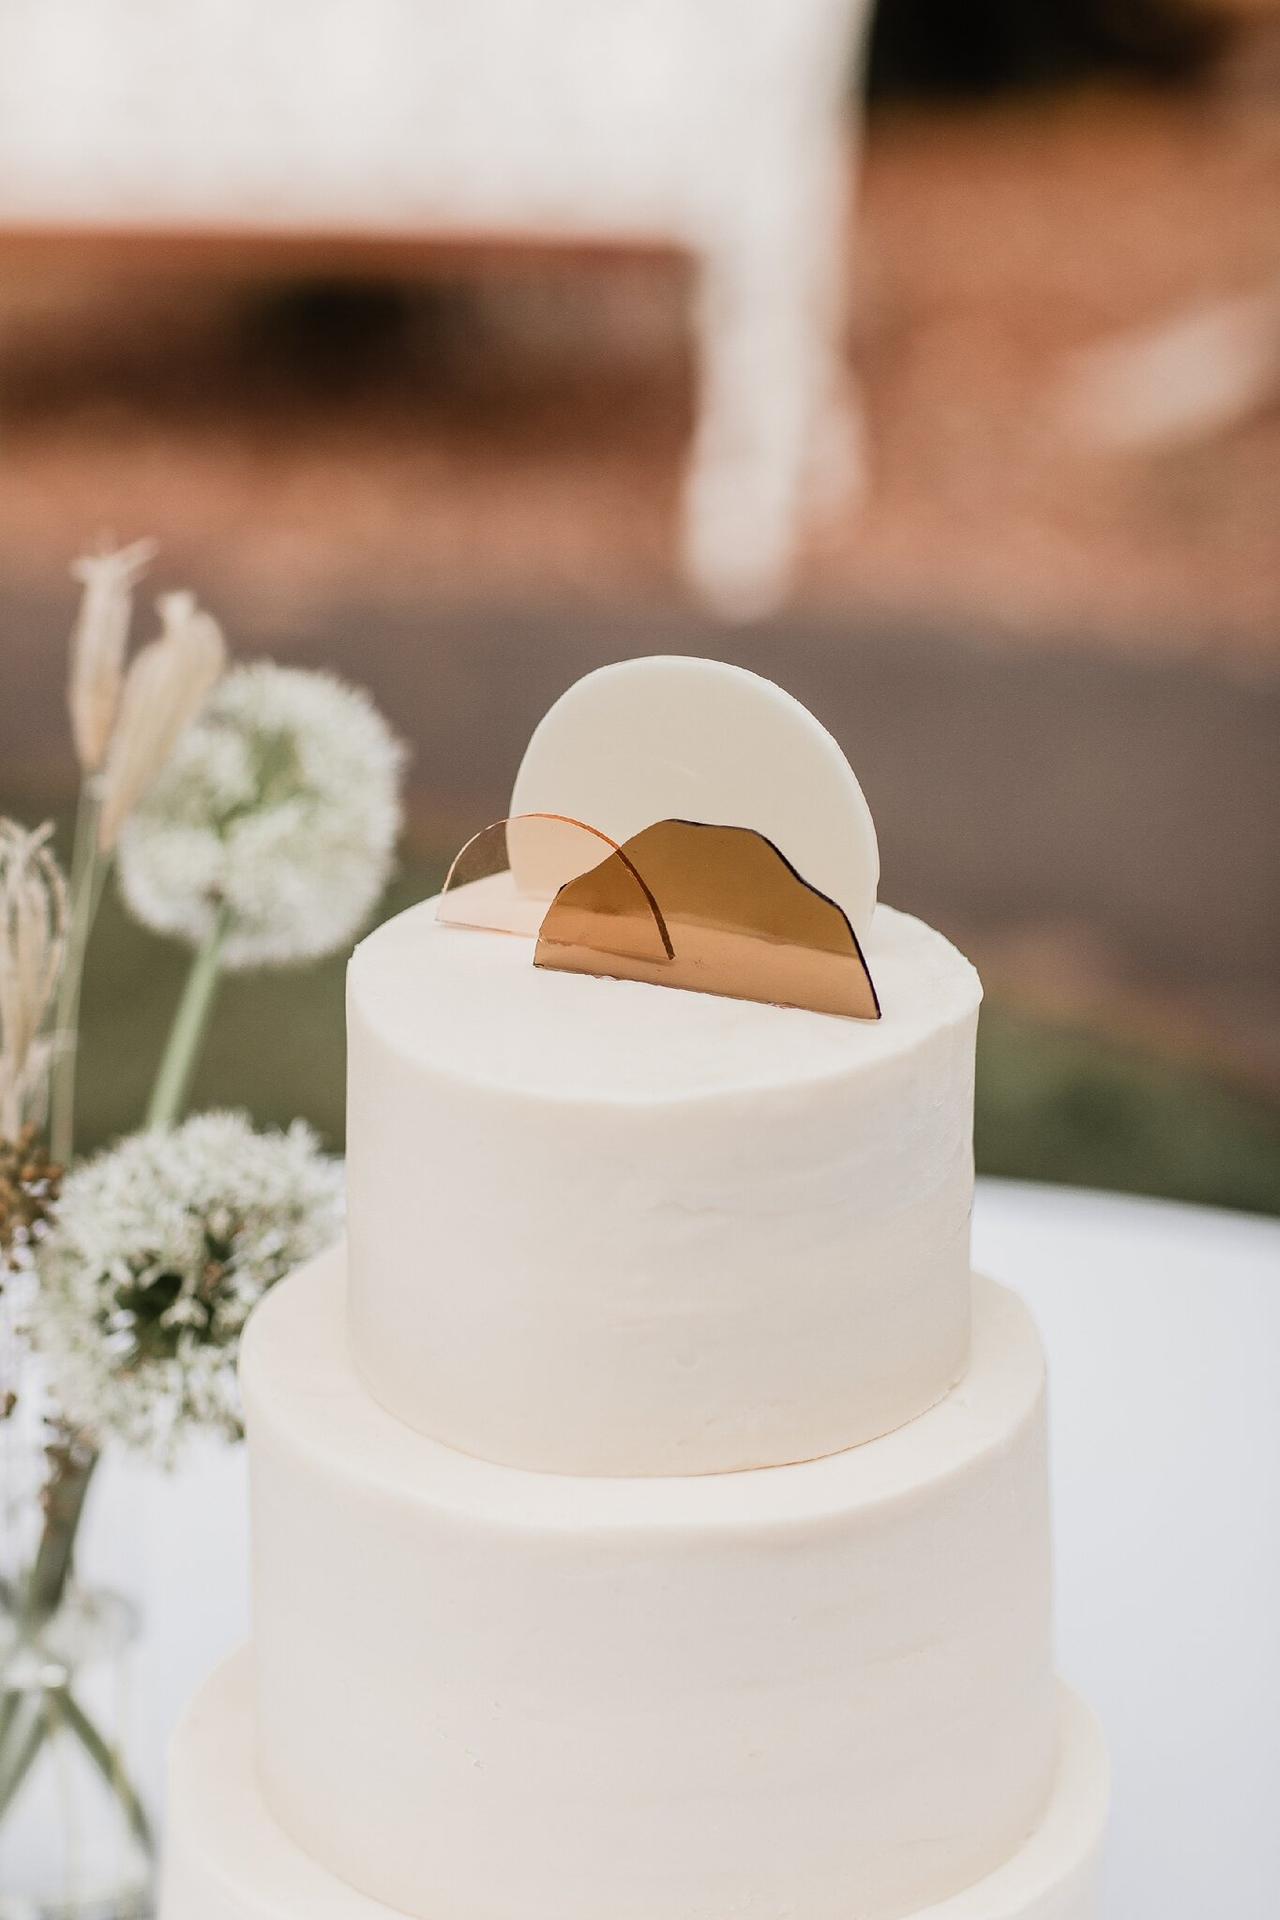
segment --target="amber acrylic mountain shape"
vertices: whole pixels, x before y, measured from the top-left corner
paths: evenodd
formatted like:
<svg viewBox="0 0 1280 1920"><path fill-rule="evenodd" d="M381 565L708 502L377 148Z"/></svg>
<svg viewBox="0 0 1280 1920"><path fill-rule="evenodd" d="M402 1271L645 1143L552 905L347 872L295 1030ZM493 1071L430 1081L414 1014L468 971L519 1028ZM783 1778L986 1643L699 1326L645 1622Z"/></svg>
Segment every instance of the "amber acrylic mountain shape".
<svg viewBox="0 0 1280 1920"><path fill-rule="evenodd" d="M561 886L542 921L534 957L539 967L638 980L654 984L865 1019L880 1018L878 998L856 936L842 908L806 883L769 839L753 829L665 819L639 832L599 863ZM659 921L660 944L655 943L654 914L637 911L637 876Z"/></svg>

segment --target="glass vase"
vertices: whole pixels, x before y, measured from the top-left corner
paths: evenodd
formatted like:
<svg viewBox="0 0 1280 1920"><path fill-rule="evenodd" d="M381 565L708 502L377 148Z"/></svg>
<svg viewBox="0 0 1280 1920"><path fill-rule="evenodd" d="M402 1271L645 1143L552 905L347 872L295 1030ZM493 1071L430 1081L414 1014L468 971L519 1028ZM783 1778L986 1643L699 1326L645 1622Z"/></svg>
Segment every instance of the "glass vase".
<svg viewBox="0 0 1280 1920"><path fill-rule="evenodd" d="M139 1624L134 1609L115 1593L71 1591L50 1618L33 1624L9 1595L0 1596L0 1920L147 1920L152 1912L153 1850L150 1826L126 1767L125 1734L131 1697L129 1663Z"/></svg>

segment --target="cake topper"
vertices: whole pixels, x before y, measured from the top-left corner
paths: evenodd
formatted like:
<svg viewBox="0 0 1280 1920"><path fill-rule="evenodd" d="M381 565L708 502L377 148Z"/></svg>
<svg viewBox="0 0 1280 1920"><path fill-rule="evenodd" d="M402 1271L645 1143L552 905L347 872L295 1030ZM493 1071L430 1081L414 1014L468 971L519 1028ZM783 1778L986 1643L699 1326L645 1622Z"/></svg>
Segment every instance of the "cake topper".
<svg viewBox="0 0 1280 1920"><path fill-rule="evenodd" d="M879 856L870 812L851 768L834 740L801 705L772 684L740 669L681 656L630 661L586 676L554 705L533 735L515 784L512 817L474 835L452 864L436 911L446 924L535 936L534 964L875 1020L881 1011L861 945L874 911Z"/></svg>

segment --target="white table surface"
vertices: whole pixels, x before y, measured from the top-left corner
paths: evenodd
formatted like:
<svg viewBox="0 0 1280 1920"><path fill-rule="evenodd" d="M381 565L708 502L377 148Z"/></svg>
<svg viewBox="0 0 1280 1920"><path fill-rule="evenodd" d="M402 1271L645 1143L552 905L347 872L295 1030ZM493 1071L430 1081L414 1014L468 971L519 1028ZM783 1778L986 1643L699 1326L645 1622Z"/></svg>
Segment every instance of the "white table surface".
<svg viewBox="0 0 1280 1920"><path fill-rule="evenodd" d="M1280 1899L1280 1223L1157 1202L999 1182L980 1182L975 1217L976 1264L1024 1292L1038 1317L1049 1354L1061 1669L1097 1707L1111 1741L1116 1787L1104 1920L1275 1920ZM171 1479L112 1462L104 1473L86 1544L86 1569L139 1595L148 1625L137 1671L138 1767L158 1804L166 1735L199 1677L247 1631L245 1474L239 1454L209 1449Z"/></svg>

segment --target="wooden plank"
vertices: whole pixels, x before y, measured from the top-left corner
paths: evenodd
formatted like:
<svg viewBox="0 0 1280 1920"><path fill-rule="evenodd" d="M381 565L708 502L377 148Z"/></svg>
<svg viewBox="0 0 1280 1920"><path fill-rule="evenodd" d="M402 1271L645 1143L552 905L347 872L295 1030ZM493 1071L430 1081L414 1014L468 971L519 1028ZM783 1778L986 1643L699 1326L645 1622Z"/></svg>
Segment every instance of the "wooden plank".
<svg viewBox="0 0 1280 1920"><path fill-rule="evenodd" d="M314 273L404 278L448 269L466 273L543 271L549 266L606 268L685 258L683 250L665 237L483 231L456 234L437 229L380 233L252 228L239 226L187 228L4 225L0 219L0 268L7 273L132 273L294 278Z"/></svg>

